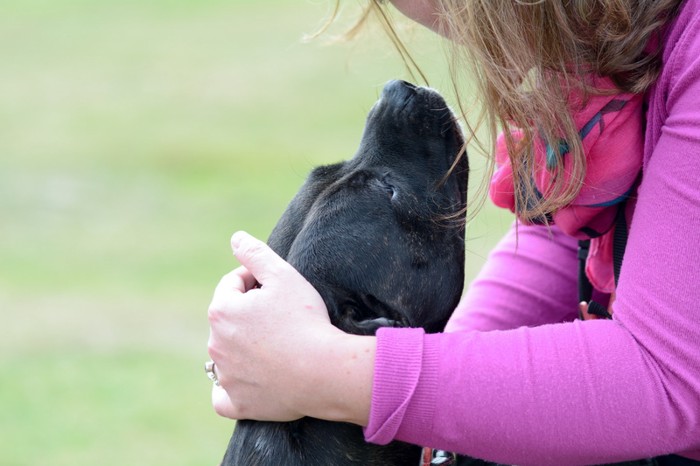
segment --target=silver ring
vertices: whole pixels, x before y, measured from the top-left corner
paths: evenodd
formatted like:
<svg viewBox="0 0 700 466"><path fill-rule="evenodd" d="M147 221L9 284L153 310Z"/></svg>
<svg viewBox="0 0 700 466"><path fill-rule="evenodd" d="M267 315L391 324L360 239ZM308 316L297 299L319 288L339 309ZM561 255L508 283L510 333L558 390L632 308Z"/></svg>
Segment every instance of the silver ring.
<svg viewBox="0 0 700 466"><path fill-rule="evenodd" d="M205 373L206 371L208 377L216 386L220 386L220 384L217 376L215 370L215 364L214 362L210 360L205 363Z"/></svg>

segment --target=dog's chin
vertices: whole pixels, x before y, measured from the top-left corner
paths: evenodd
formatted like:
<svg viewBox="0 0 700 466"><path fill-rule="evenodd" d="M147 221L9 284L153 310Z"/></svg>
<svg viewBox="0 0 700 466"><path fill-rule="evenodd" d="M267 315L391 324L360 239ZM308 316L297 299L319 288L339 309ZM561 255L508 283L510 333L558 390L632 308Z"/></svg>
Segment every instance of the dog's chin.
<svg viewBox="0 0 700 466"><path fill-rule="evenodd" d="M339 327L349 333L360 335L375 335L378 330L383 327L406 327L406 325L402 325L399 321L389 319L382 317L372 319L367 319L359 321L353 320L341 320L338 324Z"/></svg>

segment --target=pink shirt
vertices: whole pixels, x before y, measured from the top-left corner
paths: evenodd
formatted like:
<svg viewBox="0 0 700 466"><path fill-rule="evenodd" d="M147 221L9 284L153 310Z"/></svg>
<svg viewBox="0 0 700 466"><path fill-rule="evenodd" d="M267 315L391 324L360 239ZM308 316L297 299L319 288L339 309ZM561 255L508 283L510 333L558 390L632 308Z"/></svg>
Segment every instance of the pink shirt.
<svg viewBox="0 0 700 466"><path fill-rule="evenodd" d="M512 230L496 247L481 273L466 293L444 334L427 335L420 329L381 329L378 334L370 419L364 433L368 441L382 444L397 439L509 464L547 466L602 464L672 453L700 459L700 1L688 1L665 35L662 75L649 93L643 171L615 302L613 320L573 321L577 311L576 274L576 241L555 229L550 233L544 227L520 226L517 251Z"/></svg>

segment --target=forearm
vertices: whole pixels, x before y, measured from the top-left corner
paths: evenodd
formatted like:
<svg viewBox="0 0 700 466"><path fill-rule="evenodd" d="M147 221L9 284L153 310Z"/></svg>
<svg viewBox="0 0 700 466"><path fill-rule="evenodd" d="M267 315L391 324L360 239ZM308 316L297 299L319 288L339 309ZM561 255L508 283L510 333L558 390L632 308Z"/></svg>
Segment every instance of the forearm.
<svg viewBox="0 0 700 466"><path fill-rule="evenodd" d="M693 417L692 399L684 398L683 384L666 373L626 329L612 321L570 323L506 331L407 336L402 330L386 329L379 336L372 414L365 432L369 442L384 443L393 439L428 445L508 464L545 465L608 463L663 453L665 448L678 451L689 448L698 422ZM419 355L411 358L412 348L422 348Z"/></svg>

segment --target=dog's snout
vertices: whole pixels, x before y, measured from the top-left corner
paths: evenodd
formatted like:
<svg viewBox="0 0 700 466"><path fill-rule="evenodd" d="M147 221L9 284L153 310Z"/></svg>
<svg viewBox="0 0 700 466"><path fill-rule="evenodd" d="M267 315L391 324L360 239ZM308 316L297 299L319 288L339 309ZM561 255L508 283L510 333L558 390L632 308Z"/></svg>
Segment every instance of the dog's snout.
<svg viewBox="0 0 700 466"><path fill-rule="evenodd" d="M412 131L423 134L428 132L444 137L446 127L452 127L453 115L443 97L433 89L416 85L402 80L393 80L384 85L380 101L375 108L376 118L387 120L396 125L403 126Z"/></svg>
<svg viewBox="0 0 700 466"><path fill-rule="evenodd" d="M411 83L401 80L392 80L385 85L383 89L383 95L390 98L404 99L416 93L418 87Z"/></svg>
<svg viewBox="0 0 700 466"><path fill-rule="evenodd" d="M392 82L396 84L395 85L401 86L410 90L415 90L419 87L409 82L402 80L395 80Z"/></svg>

